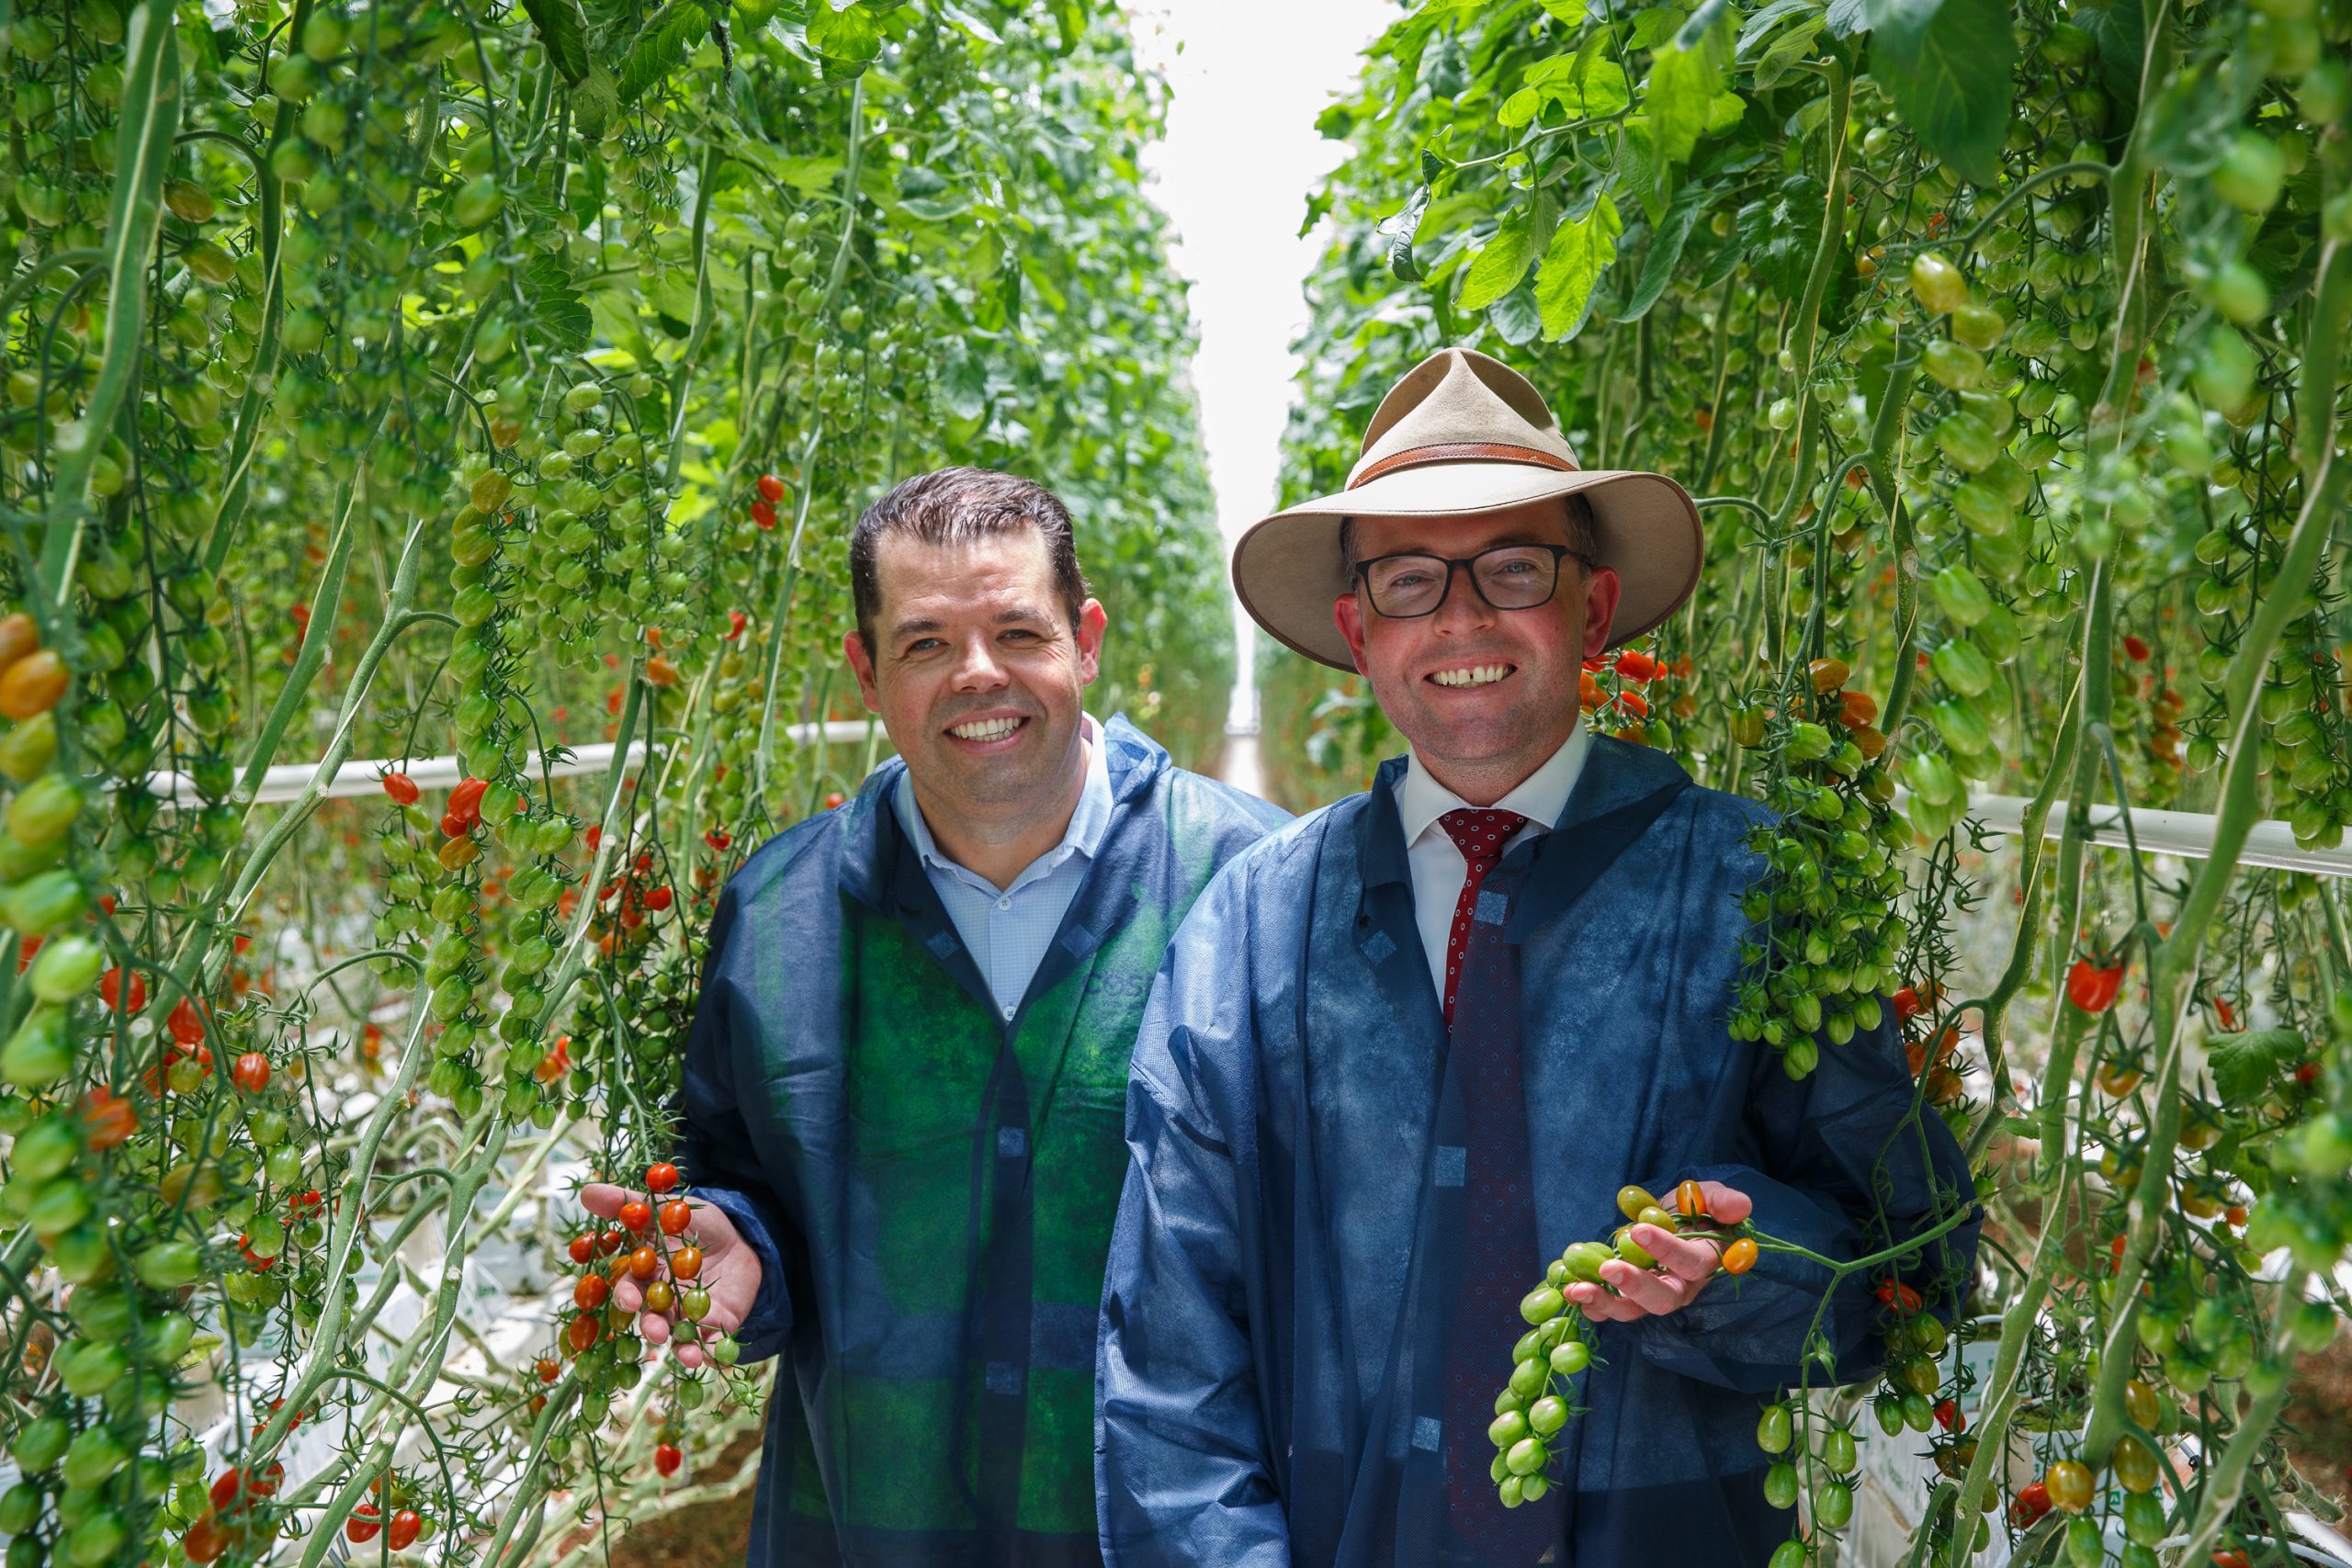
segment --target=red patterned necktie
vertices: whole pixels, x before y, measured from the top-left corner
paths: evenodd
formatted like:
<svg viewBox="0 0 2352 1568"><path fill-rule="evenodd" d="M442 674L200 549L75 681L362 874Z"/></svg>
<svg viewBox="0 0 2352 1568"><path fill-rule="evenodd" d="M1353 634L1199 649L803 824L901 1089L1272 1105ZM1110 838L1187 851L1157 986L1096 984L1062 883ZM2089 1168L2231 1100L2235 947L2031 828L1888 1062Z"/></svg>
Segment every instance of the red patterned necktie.
<svg viewBox="0 0 2352 1568"><path fill-rule="evenodd" d="M1444 1017L1450 1030L1453 1019L1455 999L1479 887L1499 860L1505 845L1528 819L1518 813L1492 808L1463 808L1444 813L1438 820L1461 852L1466 863L1466 874L1449 931L1442 1003Z"/></svg>
<svg viewBox="0 0 2352 1568"><path fill-rule="evenodd" d="M1466 874L1449 933L1443 1003L1464 1112L1464 1248L1448 1329L1443 1424L1449 1523L1453 1536L1498 1568L1532 1568L1555 1541L1562 1525L1563 1490L1542 1503L1504 1510L1488 1471L1495 1452L1487 1435L1496 1395L1508 1381L1511 1348L1525 1327L1517 1304L1540 1270L1521 1066L1517 951L1503 939L1509 886L1481 897L1481 888L1526 818L1505 810L1468 808L1446 813L1439 820L1465 859Z"/></svg>

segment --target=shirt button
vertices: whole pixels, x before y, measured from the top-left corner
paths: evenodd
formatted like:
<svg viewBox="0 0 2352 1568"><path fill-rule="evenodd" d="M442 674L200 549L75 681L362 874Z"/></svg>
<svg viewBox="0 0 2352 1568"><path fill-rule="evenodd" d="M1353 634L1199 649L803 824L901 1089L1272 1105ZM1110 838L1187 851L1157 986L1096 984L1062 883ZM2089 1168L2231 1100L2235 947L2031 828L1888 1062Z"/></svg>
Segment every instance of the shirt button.
<svg viewBox="0 0 2352 1568"><path fill-rule="evenodd" d="M1000 910L1006 910L1011 908L1012 901L1009 895L999 897L996 906Z"/></svg>
<svg viewBox="0 0 2352 1568"><path fill-rule="evenodd" d="M1001 1008L1001 1013L1004 1020L1010 1022L1013 1018L1017 1010L1016 1005L1006 1005Z"/></svg>

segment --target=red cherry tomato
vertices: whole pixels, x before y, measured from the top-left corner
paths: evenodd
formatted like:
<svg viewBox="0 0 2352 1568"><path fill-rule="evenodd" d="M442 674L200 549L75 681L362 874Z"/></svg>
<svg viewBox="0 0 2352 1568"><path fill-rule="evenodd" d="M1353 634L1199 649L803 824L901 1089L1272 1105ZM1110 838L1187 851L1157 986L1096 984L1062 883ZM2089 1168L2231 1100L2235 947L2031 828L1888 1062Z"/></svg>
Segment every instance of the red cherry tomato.
<svg viewBox="0 0 2352 1568"><path fill-rule="evenodd" d="M625 1242L621 1232L616 1229L607 1228L597 1237L597 1250L600 1255L608 1257L618 1251Z"/></svg>
<svg viewBox="0 0 2352 1568"><path fill-rule="evenodd" d="M560 1376L560 1369L557 1362L548 1358L539 1358L535 1366L535 1374L542 1383L552 1383Z"/></svg>
<svg viewBox="0 0 2352 1568"><path fill-rule="evenodd" d="M772 473L763 473L758 479L756 488L761 500L773 503L781 501L785 492L785 488L780 479Z"/></svg>
<svg viewBox="0 0 2352 1568"><path fill-rule="evenodd" d="M248 1093L258 1094L266 1089L271 1080L271 1066L266 1056L258 1052L246 1052L237 1056L232 1069L232 1079L240 1089Z"/></svg>
<svg viewBox="0 0 2352 1568"><path fill-rule="evenodd" d="M628 1271L631 1276L639 1280L650 1280L659 1271L661 1265L661 1253L649 1243L635 1249L629 1259Z"/></svg>
<svg viewBox="0 0 2352 1568"><path fill-rule="evenodd" d="M2021 1528L2039 1519L2050 1511L2052 1505L2044 1482L2036 1479L2018 1489L2011 1511L2013 1519Z"/></svg>
<svg viewBox="0 0 2352 1568"><path fill-rule="evenodd" d="M365 1543L374 1539L381 1528L375 1504L365 1502L359 1504L345 1522L346 1540L356 1544Z"/></svg>
<svg viewBox="0 0 2352 1568"><path fill-rule="evenodd" d="M106 970L99 982L99 995L106 1006L114 1011L135 1013L143 1009L146 998L146 989L143 978L135 972L130 976L126 999L122 970L119 965Z"/></svg>
<svg viewBox="0 0 2352 1568"><path fill-rule="evenodd" d="M2086 958L2074 963L2067 978L2066 992L2070 1003L2085 1011L2097 1014L2112 1007L2120 992L2123 973L2122 964L2102 968Z"/></svg>
<svg viewBox="0 0 2352 1568"><path fill-rule="evenodd" d="M691 1281L698 1276L703 1264L703 1253L697 1247L687 1245L679 1247L672 1253L670 1259L671 1270L674 1278Z"/></svg>
<svg viewBox="0 0 2352 1568"><path fill-rule="evenodd" d="M664 1442L656 1447L654 1461L655 1466L660 1474L665 1478L674 1475L683 1462L683 1453L675 1445Z"/></svg>
<svg viewBox="0 0 2352 1568"><path fill-rule="evenodd" d="M595 1241L592 1235L582 1235L571 1238L568 1247L569 1255L575 1263L583 1265L592 1261L595 1252Z"/></svg>
<svg viewBox="0 0 2352 1568"><path fill-rule="evenodd" d="M650 1191L657 1194L665 1193L675 1188L679 1179L679 1173L674 1164L668 1162L659 1162L648 1168L645 1177L645 1184Z"/></svg>
<svg viewBox="0 0 2352 1568"><path fill-rule="evenodd" d="M619 1213L619 1220L625 1229L632 1233L641 1233L651 1221L652 1215L650 1205L643 1201L630 1200L623 1204Z"/></svg>
<svg viewBox="0 0 2352 1568"><path fill-rule="evenodd" d="M660 1213L660 1227L664 1234L674 1236L683 1235L692 1223L692 1212L689 1204L684 1200L673 1200L662 1204Z"/></svg>
<svg viewBox="0 0 2352 1568"><path fill-rule="evenodd" d="M670 887L662 886L649 889L642 897L645 908L657 912L667 911L673 904L673 895Z"/></svg>
<svg viewBox="0 0 2352 1568"><path fill-rule="evenodd" d="M601 1332L599 1318L592 1314L584 1314L572 1319L567 1329L567 1342L575 1353L586 1351L595 1344Z"/></svg>
<svg viewBox="0 0 2352 1568"><path fill-rule="evenodd" d="M182 1542L184 1553L190 1563L206 1564L216 1560L225 1552L231 1543L231 1536L212 1513L208 1512L188 1527Z"/></svg>
<svg viewBox="0 0 2352 1568"><path fill-rule="evenodd" d="M469 823L479 820L481 802L488 787L488 781L469 776L452 789L448 802L448 813Z"/></svg>
<svg viewBox="0 0 2352 1568"><path fill-rule="evenodd" d="M609 1284L603 1275L592 1273L581 1277L575 1286L574 1298L575 1304L582 1312L593 1312L602 1307L609 1296Z"/></svg>
<svg viewBox="0 0 2352 1568"><path fill-rule="evenodd" d="M389 772L383 776L382 785L387 795L397 804L404 807L414 804L420 798L420 790L410 776L401 772Z"/></svg>
<svg viewBox="0 0 2352 1568"><path fill-rule="evenodd" d="M420 1515L413 1510L402 1509L393 1513L387 1532L387 1538L390 1549L397 1551L404 1550L413 1543L420 1534L423 1522Z"/></svg>

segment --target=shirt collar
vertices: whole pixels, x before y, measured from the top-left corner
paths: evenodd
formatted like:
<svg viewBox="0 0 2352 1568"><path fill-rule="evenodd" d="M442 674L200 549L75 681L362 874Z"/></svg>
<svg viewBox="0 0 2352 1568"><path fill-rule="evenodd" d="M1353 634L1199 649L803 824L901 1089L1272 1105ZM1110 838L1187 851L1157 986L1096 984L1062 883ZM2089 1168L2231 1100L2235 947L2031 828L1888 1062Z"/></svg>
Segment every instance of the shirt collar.
<svg viewBox="0 0 2352 1568"><path fill-rule="evenodd" d="M1566 741L1527 778L1495 804L1493 809L1512 811L1527 818L1530 823L1547 829L1558 822L1591 746L1589 728L1579 720ZM1435 779L1414 750L1397 787L1396 803L1405 840L1408 846L1418 841L1446 812L1469 807L1467 803Z"/></svg>
<svg viewBox="0 0 2352 1568"><path fill-rule="evenodd" d="M1109 827L1113 807L1103 730L1091 716L1081 714L1081 728L1090 755L1080 795L1061 841L1016 876L1012 888L1051 871L1074 852L1094 858ZM910 774L902 771L892 795L892 806L899 825L924 864L978 881L977 874L952 860L937 845L915 797Z"/></svg>

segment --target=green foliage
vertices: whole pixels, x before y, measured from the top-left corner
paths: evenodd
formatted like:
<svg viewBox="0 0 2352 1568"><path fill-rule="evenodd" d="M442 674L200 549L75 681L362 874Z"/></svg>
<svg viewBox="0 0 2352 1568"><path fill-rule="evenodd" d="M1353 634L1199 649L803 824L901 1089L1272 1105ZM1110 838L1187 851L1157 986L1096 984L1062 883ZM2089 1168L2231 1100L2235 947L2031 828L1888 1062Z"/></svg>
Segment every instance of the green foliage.
<svg viewBox="0 0 2352 1568"><path fill-rule="evenodd" d="M754 1419L749 1377L640 1362L633 1321L595 1299L595 1226L547 1186L551 1169L635 1179L661 1153L717 892L751 849L857 785L882 742L829 740L823 726L864 716L842 661L849 528L897 479L956 462L1018 468L1065 496L1114 627L1092 712L1125 711L1193 764L1216 757L1232 665L1217 541L1190 389L1188 317L1137 164L1163 108L1111 9L1064 0L1040 23L1022 6L588 0L191 6L19 3L4 12L11 140L0 213L12 263L0 309L7 356L0 630L1 911L0 1077L8 1407L0 1426L23 1471L5 1506L12 1567L259 1560L282 1529L314 1560L332 1544L515 1565L551 1560L589 1527L661 1507L682 1447L712 1456ZM681 1333L731 1367L698 1286L673 1253ZM486 1268L516 1292L561 1284L515 1320L481 1320ZM254 805L274 767L311 781L290 805ZM362 799L323 801L318 788L365 757ZM466 780L411 780L412 761L450 751Z"/></svg>

